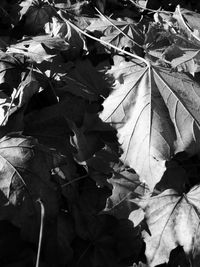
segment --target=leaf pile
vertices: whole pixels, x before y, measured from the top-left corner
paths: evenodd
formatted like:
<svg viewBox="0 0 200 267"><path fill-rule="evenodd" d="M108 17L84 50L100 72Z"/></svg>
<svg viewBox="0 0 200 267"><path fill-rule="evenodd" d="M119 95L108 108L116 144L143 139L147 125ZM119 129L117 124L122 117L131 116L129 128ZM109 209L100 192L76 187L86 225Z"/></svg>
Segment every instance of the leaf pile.
<svg viewBox="0 0 200 267"><path fill-rule="evenodd" d="M200 113L200 24L199 4L192 1L127 1L101 0L89 1L57 0L53 1L41 0L6 0L0 3L0 196L0 266L18 266L39 266L72 267L79 266L96 267L165 266L198 267L200 263L199 237L200 213L199 193Z"/></svg>

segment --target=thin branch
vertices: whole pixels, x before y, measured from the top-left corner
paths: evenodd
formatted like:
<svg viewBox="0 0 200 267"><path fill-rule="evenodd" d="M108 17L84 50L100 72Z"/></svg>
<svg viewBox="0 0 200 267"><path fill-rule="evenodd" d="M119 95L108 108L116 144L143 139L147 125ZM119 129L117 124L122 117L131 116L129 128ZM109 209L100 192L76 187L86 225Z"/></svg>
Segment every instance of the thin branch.
<svg viewBox="0 0 200 267"><path fill-rule="evenodd" d="M155 13L159 12L157 13L171 14L175 13L174 12L168 11L164 11L159 9L157 10L152 9L144 7L140 5L134 1L133 0L129 0L133 5L141 9L142 9Z"/></svg>
<svg viewBox="0 0 200 267"><path fill-rule="evenodd" d="M84 179L88 177L88 174L81 176L70 181L62 185L61 187L65 187L74 183L80 180Z"/></svg>
<svg viewBox="0 0 200 267"><path fill-rule="evenodd" d="M37 256L36 263L35 267L39 267L40 258L41 252L42 239L43 235L44 222L45 210L44 205L40 199L39 199L36 201L40 204L41 212L40 228L39 238L38 247Z"/></svg>
<svg viewBox="0 0 200 267"><path fill-rule="evenodd" d="M128 52L113 45L105 41L95 37L85 32L77 26L75 25L70 21L65 18L62 13L63 13L62 11L58 11L57 13L63 21L64 21L68 24L73 28L89 38L101 43L107 46L109 46L114 49L126 55L139 60L144 62L147 66L150 66L150 62L149 62L143 58L139 56Z"/></svg>
<svg viewBox="0 0 200 267"><path fill-rule="evenodd" d="M128 35L112 22L108 17L103 14L102 13L97 7L94 7L95 10L106 20L116 29L126 37L130 40L136 45L141 48L143 48L143 46L134 41L134 39Z"/></svg>

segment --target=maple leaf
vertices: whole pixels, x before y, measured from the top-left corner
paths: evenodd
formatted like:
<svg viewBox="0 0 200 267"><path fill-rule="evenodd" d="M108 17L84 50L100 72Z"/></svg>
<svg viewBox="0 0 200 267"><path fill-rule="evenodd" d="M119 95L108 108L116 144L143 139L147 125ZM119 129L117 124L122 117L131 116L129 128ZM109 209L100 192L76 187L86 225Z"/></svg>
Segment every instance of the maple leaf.
<svg viewBox="0 0 200 267"><path fill-rule="evenodd" d="M25 34L28 35L35 35L40 34L44 32L44 27L47 22L51 21L51 19L56 12L55 11L49 3L45 0L35 0L29 1L31 0L25 0L27 1L22 1L21 6L23 7L21 11L21 16L22 14L24 18L24 22L23 29Z"/></svg>
<svg viewBox="0 0 200 267"><path fill-rule="evenodd" d="M200 238L199 231L199 224L200 205L199 200L200 188L198 184L197 186L195 186L186 194L179 195L176 191L169 189L158 195L149 199L138 200L138 205L144 209L147 222L151 235L145 232L144 236L146 244L146 255L149 266L155 266L169 261L170 251L178 246L182 246L186 254L190 259L193 264L192 266L199 266L199 256L200 252L199 247Z"/></svg>
<svg viewBox="0 0 200 267"><path fill-rule="evenodd" d="M25 239L30 241L37 242L38 236L37 232L39 227L38 220L40 213L37 206L38 205L37 200L41 199L44 205L47 218L47 220L57 216L59 204L57 191L58 187L51 177L51 170L58 166L64 162L64 158L53 151L39 144L36 139L15 133L3 137L0 142L0 148L1 179L0 183L1 205L1 213L0 220L8 220L21 229L22 235L24 235Z"/></svg>
<svg viewBox="0 0 200 267"><path fill-rule="evenodd" d="M191 154L195 154L199 149L200 134L199 129L200 122L199 111L200 100L199 93L199 85L186 75L173 72L170 69L153 66L147 67L142 67L140 62L122 62L117 66L112 67L108 74L113 76L116 82L110 95L104 102L104 109L100 116L105 122L109 122L118 130L119 142L123 150L121 159L124 164L134 169L140 177L141 181L145 181L151 189L159 182L165 170L165 161L170 159L176 153L184 150Z"/></svg>

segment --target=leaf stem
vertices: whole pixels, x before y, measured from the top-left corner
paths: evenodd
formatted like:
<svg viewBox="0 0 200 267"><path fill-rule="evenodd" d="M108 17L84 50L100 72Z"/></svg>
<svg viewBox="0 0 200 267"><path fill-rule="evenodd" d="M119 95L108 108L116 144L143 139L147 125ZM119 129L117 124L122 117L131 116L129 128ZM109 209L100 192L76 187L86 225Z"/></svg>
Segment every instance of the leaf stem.
<svg viewBox="0 0 200 267"><path fill-rule="evenodd" d="M74 24L70 21L65 18L62 13L64 12L60 10L57 13L63 21L64 21L68 24L73 28L89 38L101 43L107 46L109 46L114 49L126 55L139 60L144 62L147 66L150 66L150 62L143 58L139 56L128 52L113 45L105 41L95 37L87 33Z"/></svg>
<svg viewBox="0 0 200 267"><path fill-rule="evenodd" d="M70 181L62 185L61 187L65 187L71 184L73 184L73 183L88 177L88 174L81 176Z"/></svg>
<svg viewBox="0 0 200 267"><path fill-rule="evenodd" d="M37 256L36 263L35 267L39 267L40 258L41 252L42 239L43 235L44 222L45 210L44 205L41 200L42 199L39 199L35 202L38 202L40 204L41 212L40 228L39 238L38 247Z"/></svg>
<svg viewBox="0 0 200 267"><path fill-rule="evenodd" d="M116 29L126 37L131 40L134 44L143 49L143 46L134 41L134 39L128 35L112 22L108 17L103 14L102 13L98 8L94 6L94 9L105 19Z"/></svg>

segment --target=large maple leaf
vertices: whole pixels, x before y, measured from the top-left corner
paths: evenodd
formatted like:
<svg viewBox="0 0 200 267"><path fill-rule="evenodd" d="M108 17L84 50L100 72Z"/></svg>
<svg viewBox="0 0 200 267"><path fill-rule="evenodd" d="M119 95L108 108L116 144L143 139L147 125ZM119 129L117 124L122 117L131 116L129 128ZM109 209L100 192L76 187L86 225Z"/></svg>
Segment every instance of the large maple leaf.
<svg viewBox="0 0 200 267"><path fill-rule="evenodd" d="M145 215L151 235L145 232L144 236L146 244L146 255L148 263L148 266L156 266L163 263L168 262L171 250L175 249L178 245L183 247L186 254L190 259L193 267L199 266L200 244L200 236L199 232L200 222L200 204L199 200L200 194L200 186L198 185L194 187L186 194L179 195L176 191L169 189L157 196L147 199L139 200L139 206L145 210Z"/></svg>
<svg viewBox="0 0 200 267"><path fill-rule="evenodd" d="M123 151L121 158L124 164L134 168L140 177L141 181L146 181L151 190L161 178L165 170L165 161L170 159L176 153L182 151L186 151L191 154L195 154L199 150L200 134L199 130L200 120L199 112L200 98L200 86L189 77L185 75L170 71L170 69L153 66L146 67L142 67L140 62L122 62L117 66L113 66L109 72L115 79L114 89L104 103L104 109L100 116L104 121L109 122L118 129L119 143L121 144Z"/></svg>

